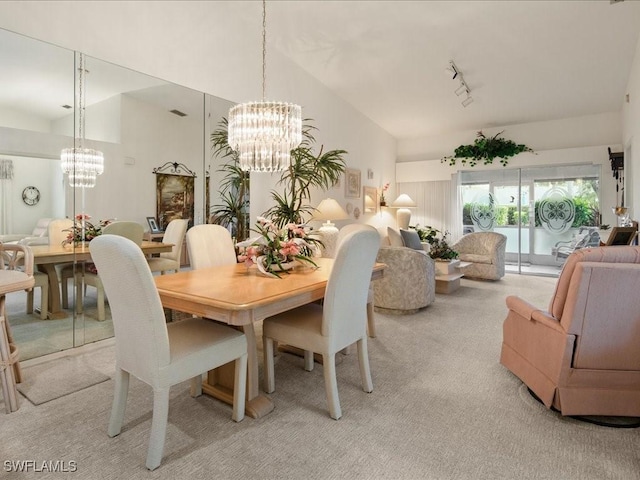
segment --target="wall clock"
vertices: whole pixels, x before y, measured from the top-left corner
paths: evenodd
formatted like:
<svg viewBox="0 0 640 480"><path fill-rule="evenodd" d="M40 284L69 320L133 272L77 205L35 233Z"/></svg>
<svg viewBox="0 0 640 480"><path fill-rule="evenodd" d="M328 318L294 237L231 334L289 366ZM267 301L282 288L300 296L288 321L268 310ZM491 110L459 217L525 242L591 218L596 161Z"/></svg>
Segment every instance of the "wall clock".
<svg viewBox="0 0 640 480"><path fill-rule="evenodd" d="M31 206L35 205L39 202L40 198L40 193L38 189L34 186L28 186L23 190L22 195L23 202L27 205Z"/></svg>

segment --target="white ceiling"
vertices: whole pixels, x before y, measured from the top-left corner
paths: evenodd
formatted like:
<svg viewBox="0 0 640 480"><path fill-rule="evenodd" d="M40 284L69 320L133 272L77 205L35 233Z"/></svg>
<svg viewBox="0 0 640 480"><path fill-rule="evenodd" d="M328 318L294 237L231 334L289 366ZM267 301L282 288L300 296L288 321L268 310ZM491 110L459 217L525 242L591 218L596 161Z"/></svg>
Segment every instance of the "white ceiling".
<svg viewBox="0 0 640 480"><path fill-rule="evenodd" d="M640 30L640 1L628 1L612 4L607 0L587 1L267 1L267 38L272 47L277 49L398 139L426 137L457 131L572 117L620 110L624 101L628 79ZM460 84L444 70L453 59L470 89L474 102L464 109L454 91ZM255 3L249 2L234 10L256 18L255 29L261 29L261 10Z"/></svg>

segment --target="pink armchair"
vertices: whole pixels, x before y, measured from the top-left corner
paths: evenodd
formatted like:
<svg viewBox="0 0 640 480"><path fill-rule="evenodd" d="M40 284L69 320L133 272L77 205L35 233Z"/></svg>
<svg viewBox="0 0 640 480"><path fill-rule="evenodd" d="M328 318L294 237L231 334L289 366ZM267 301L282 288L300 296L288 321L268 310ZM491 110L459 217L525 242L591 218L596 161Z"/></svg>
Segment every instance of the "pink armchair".
<svg viewBox="0 0 640 480"><path fill-rule="evenodd" d="M640 416L640 294L640 247L616 246L583 249L573 253L568 257L558 280L548 311L542 311L516 296L507 297L506 301L509 312L503 326L503 340L500 362L523 381L548 408L554 407L563 415Z"/></svg>

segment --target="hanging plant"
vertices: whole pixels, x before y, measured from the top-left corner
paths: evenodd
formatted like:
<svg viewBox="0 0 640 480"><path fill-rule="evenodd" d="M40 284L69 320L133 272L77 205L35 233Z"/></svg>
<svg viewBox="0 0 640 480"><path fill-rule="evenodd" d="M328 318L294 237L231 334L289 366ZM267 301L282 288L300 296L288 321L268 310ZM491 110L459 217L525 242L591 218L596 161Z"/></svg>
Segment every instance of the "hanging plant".
<svg viewBox="0 0 640 480"><path fill-rule="evenodd" d="M508 158L523 152L529 152L534 153L532 149L522 144L517 144L510 140L506 140L502 138L498 138L504 131L498 133L492 137L486 137L480 130L473 144L469 145L462 145L455 149L454 155L450 157L445 157L440 161L444 163L448 162L451 166L455 165L459 158L464 166L468 162L471 167L475 166L478 162L482 162L486 165L493 163L494 158L501 158L500 163L505 167L508 163Z"/></svg>

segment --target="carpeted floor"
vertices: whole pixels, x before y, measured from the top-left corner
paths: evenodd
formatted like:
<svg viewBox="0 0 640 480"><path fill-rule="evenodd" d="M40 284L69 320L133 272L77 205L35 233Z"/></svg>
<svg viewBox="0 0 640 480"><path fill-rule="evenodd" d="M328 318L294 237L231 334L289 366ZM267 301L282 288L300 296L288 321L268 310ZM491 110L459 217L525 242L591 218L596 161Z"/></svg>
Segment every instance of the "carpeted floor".
<svg viewBox="0 0 640 480"><path fill-rule="evenodd" d="M556 279L508 275L498 283L462 280L462 287L452 295L437 295L436 302L416 315L400 316L377 315L378 338L369 340L374 392L366 395L360 388L356 355L343 356L338 367L338 385L343 412L342 420L334 421L327 414L321 365L307 373L302 368L302 359L283 353L277 358L275 410L263 419L232 423L230 407L208 397L190 398L187 383L172 388L165 454L161 468L151 473L144 468L151 416L151 389L137 380L132 381L122 435L110 440L106 433L114 382L110 380L37 406L22 398L20 411L0 417L0 478L165 479L456 479L640 479L640 429L610 429L562 417L536 402L519 380L498 363L502 322L506 316L505 295L516 294L545 309ZM76 473L7 473L7 462L19 460L75 462ZM81 360L94 369L113 377L113 341L83 354Z"/></svg>

